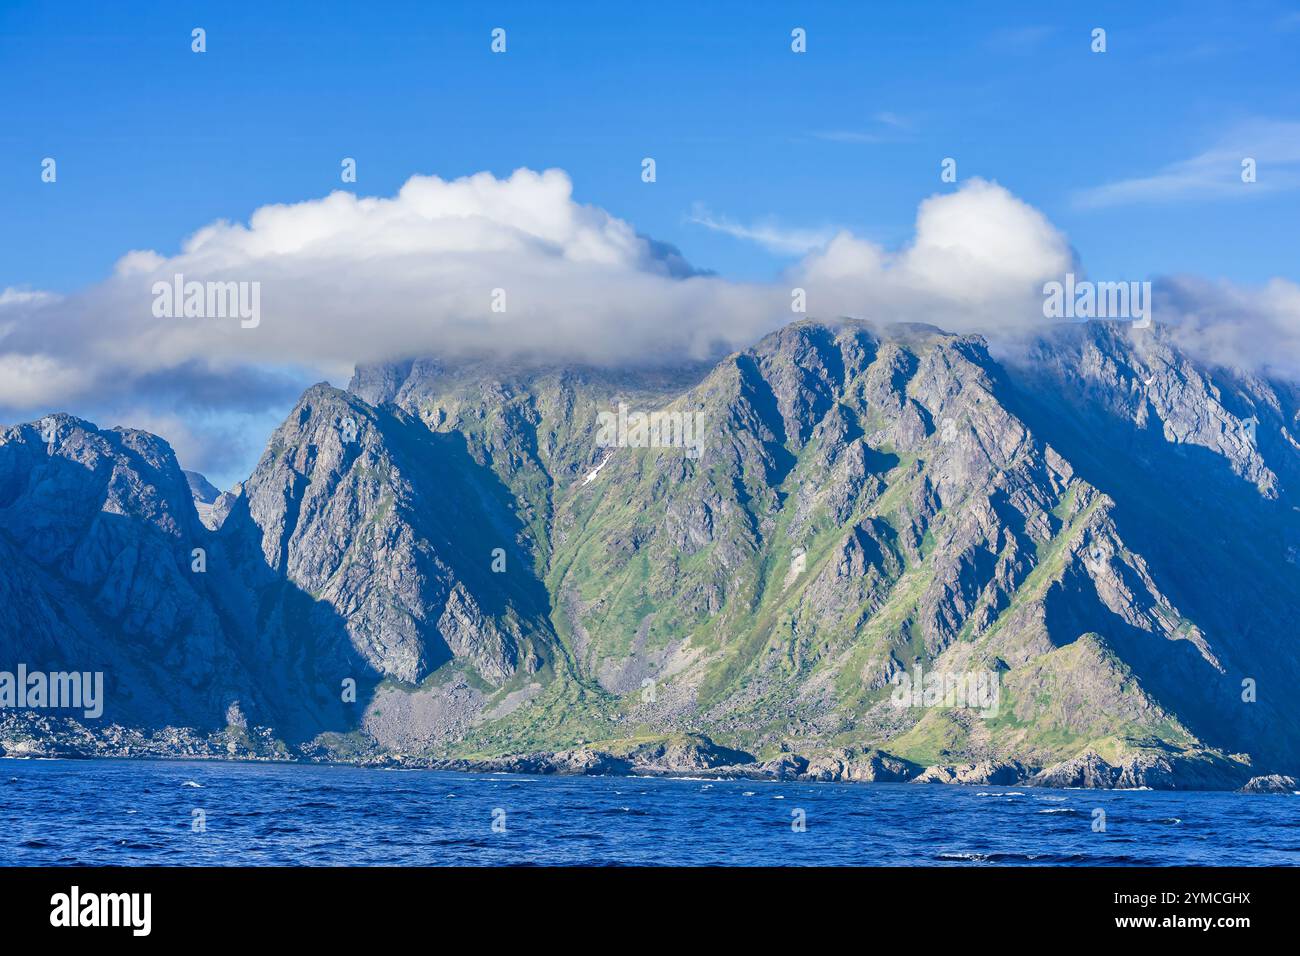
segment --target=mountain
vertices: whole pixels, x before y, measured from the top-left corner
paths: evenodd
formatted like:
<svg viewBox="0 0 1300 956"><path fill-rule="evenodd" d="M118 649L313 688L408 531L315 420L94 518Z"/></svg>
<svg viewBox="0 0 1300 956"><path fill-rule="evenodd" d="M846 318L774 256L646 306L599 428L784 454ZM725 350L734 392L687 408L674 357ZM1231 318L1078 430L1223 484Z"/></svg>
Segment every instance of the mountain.
<svg viewBox="0 0 1300 956"><path fill-rule="evenodd" d="M5 714L0 746L98 753L218 752L565 772L678 771L836 779L1226 787L1300 768L1300 655L1288 619L1300 600L1299 388L1195 361L1177 347L1174 330L1102 322L1052 327L1032 343L993 355L984 340L927 327L803 321L717 363L666 369L547 368L427 357L358 368L348 391L314 385L275 433L253 474L198 519L188 478L160 438L60 417L54 442L30 424L0 432L0 599L0 663L106 672L105 732L71 716Z"/></svg>
<svg viewBox="0 0 1300 956"><path fill-rule="evenodd" d="M198 472L186 470L183 473L195 502L210 505L214 503L221 493L218 489L209 482L205 476Z"/></svg>
<svg viewBox="0 0 1300 956"><path fill-rule="evenodd" d="M202 524L206 527L215 529L224 517L224 513L216 510L217 502L223 498L223 494L207 480L205 476L198 472L186 470L182 472L189 486L196 512ZM227 502L223 502L223 507Z"/></svg>

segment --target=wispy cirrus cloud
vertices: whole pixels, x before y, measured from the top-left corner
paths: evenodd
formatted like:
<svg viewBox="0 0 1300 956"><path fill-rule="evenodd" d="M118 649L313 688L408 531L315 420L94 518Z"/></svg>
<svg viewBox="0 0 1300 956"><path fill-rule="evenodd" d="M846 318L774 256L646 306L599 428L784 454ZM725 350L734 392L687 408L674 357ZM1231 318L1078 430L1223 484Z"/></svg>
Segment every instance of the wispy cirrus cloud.
<svg viewBox="0 0 1300 956"><path fill-rule="evenodd" d="M753 242L774 253L782 255L803 255L826 246L839 230L831 227L811 228L784 227L771 220L748 225L714 214L701 204L697 204L687 218L688 222L745 241Z"/></svg>
<svg viewBox="0 0 1300 956"><path fill-rule="evenodd" d="M813 138L829 142L860 144L875 144L905 141L910 138L914 128L911 119L890 111L882 111L873 115L868 122L860 127L815 131L811 134Z"/></svg>
<svg viewBox="0 0 1300 956"><path fill-rule="evenodd" d="M1300 188L1300 122L1282 121L1254 121L1237 127L1214 146L1190 158L1169 164L1150 174L1122 179L1080 191L1073 196L1075 205L1082 208L1097 208L1132 204L1236 198L1247 199L1264 193ZM1255 182L1243 182L1243 162L1252 158L1257 166Z"/></svg>

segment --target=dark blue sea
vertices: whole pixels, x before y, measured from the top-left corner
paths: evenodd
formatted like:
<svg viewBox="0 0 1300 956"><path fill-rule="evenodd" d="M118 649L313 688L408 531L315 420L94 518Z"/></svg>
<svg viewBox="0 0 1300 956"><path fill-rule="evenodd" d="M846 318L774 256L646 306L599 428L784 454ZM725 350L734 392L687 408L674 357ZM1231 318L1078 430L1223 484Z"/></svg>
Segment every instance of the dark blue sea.
<svg viewBox="0 0 1300 956"><path fill-rule="evenodd" d="M1118 792L896 784L854 785L598 777L538 777L217 762L10 760L0 760L0 865L614 865L1294 865L1300 863L1300 796L1132 791ZM1096 809L1105 811L1105 832L1093 831Z"/></svg>

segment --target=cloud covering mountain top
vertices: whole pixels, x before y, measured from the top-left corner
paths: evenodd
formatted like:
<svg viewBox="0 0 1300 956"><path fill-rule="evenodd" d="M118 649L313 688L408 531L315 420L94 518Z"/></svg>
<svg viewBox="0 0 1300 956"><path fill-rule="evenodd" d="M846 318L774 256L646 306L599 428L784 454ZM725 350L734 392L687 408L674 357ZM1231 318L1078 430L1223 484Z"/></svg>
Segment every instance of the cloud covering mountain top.
<svg viewBox="0 0 1300 956"><path fill-rule="evenodd" d="M484 173L454 180L414 175L393 197L360 197L342 190L317 200L261 207L244 224L218 221L193 232L174 256L140 249L123 254L108 280L69 296L7 290L0 294L0 418L16 419L61 409L175 422L169 438L201 455L203 436L176 437L185 428L237 433L233 418L280 410L302 383L323 377L345 381L354 363L433 353L613 364L658 364L705 358L739 348L793 318L792 291L803 288L808 315L922 322L998 337L1042 328L1042 283L1080 268L1066 238L1042 213L995 183L976 179L920 202L913 241L897 251L840 231L769 283L737 282L699 270L670 245L639 234L633 225L600 208L576 202L567 173L521 169L505 179ZM1188 339L1235 362L1297 369L1300 288L1281 279L1260 292L1179 279L1166 285L1164 320L1192 314ZM183 282L258 284L260 316L255 324L224 317L158 313L158 287L175 284Z"/></svg>

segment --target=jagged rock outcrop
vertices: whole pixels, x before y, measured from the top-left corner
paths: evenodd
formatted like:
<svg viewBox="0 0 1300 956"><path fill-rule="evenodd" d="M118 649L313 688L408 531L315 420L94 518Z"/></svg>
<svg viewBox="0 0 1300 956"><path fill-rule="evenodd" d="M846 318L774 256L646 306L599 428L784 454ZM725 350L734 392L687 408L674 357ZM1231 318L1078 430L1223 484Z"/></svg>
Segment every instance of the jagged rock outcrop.
<svg viewBox="0 0 1300 956"><path fill-rule="evenodd" d="M1196 752L1173 753L1140 751L1123 757L1113 764L1094 752L1090 751L1045 769L1028 781L1037 785L1061 788L1134 789L1208 789L1213 790L1236 789L1242 786L1250 775L1249 766L1214 753Z"/></svg>
<svg viewBox="0 0 1300 956"><path fill-rule="evenodd" d="M985 760L975 763L953 766L932 766L911 780L915 783L934 783L1001 786L1022 783L1031 775L1028 768L1016 761L998 762Z"/></svg>
<svg viewBox="0 0 1300 956"><path fill-rule="evenodd" d="M859 751L853 748L842 748L811 757L801 775L801 779L834 782L903 782L915 777L922 768L878 750Z"/></svg>
<svg viewBox="0 0 1300 956"><path fill-rule="evenodd" d="M1289 794L1300 793L1300 780L1292 776L1275 774L1253 777L1240 789L1244 793L1282 793Z"/></svg>

